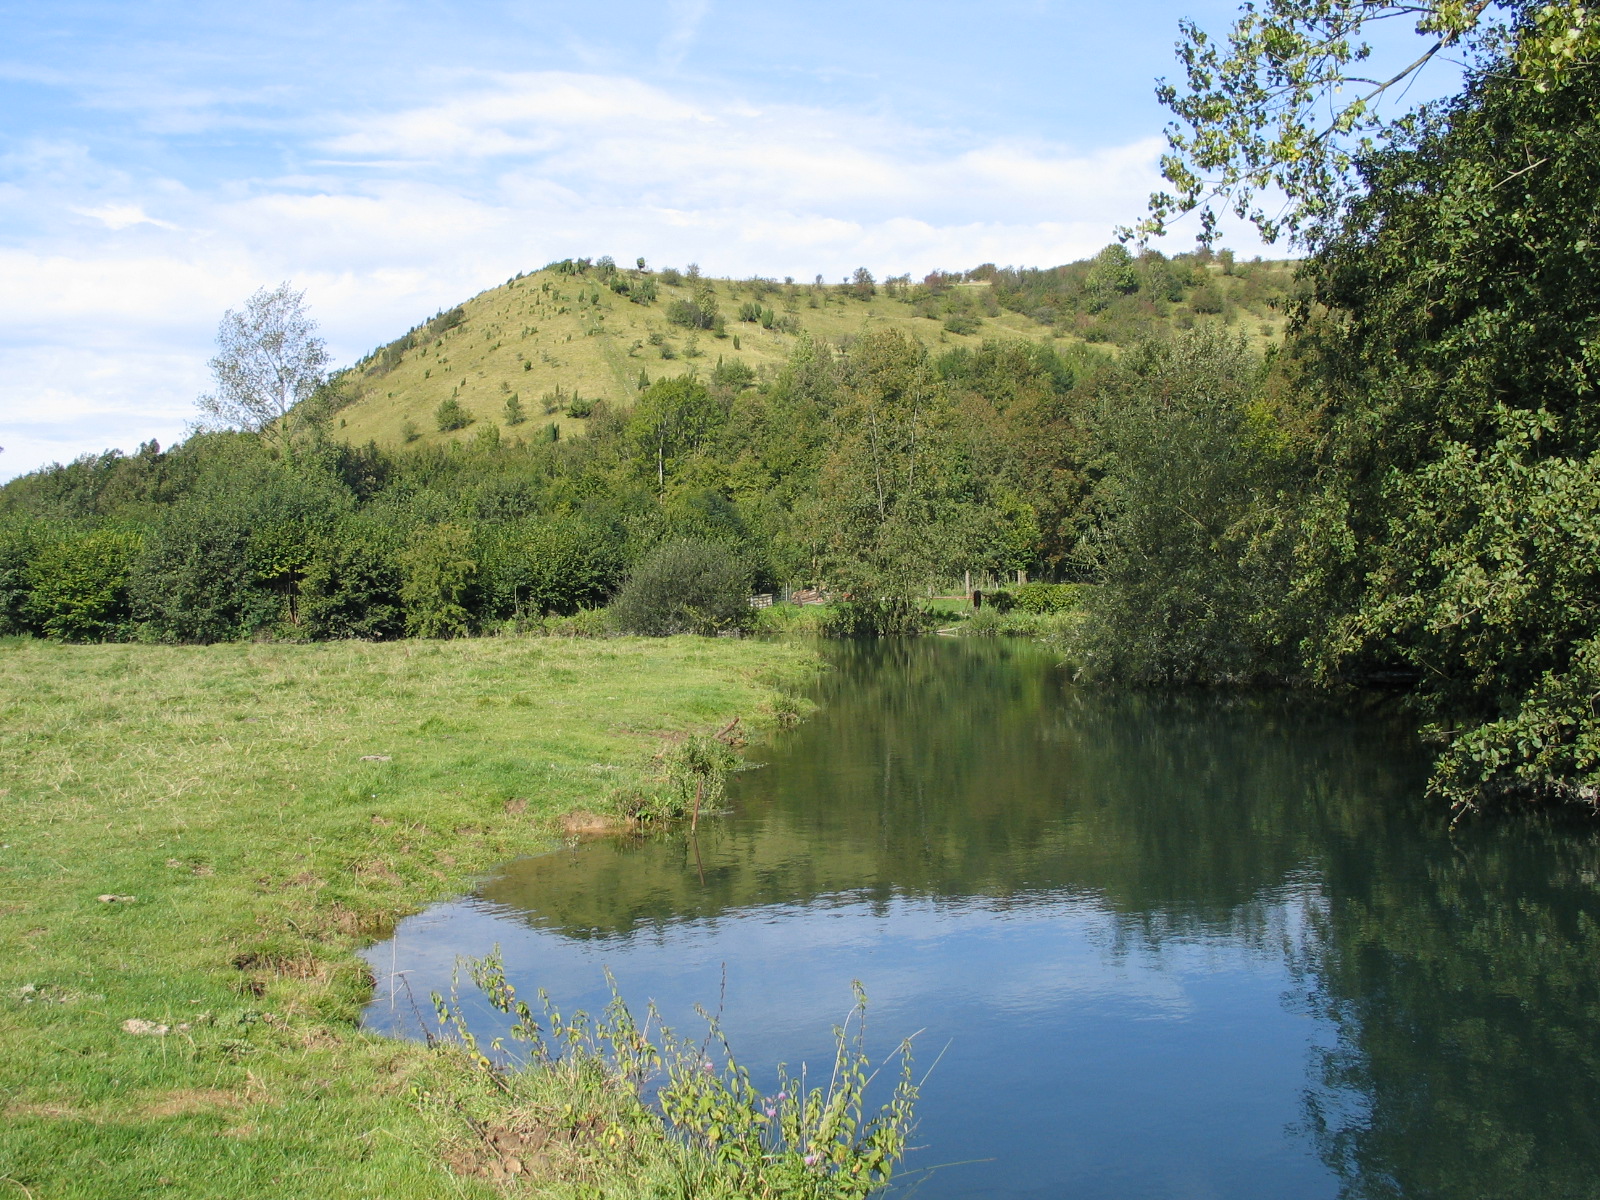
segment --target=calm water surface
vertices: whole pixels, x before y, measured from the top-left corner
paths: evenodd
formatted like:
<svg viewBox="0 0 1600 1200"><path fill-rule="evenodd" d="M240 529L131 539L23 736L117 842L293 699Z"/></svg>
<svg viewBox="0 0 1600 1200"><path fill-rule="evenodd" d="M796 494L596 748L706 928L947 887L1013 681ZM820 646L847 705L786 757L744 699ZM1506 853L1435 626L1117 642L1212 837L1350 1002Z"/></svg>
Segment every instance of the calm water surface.
<svg viewBox="0 0 1600 1200"><path fill-rule="evenodd" d="M724 1023L746 1064L831 1063L829 1026L849 1008L849 980L861 978L871 996L870 1039L883 1052L914 1030L921 1064L943 1055L926 1086L905 1183L918 1197L1396 1198L1600 1197L1600 848L1593 834L1522 821L1452 830L1420 796L1426 761L1398 727L1264 700L1118 695L1076 687L1035 647L929 640L837 647L815 720L748 754L760 767L734 777L731 814L702 824L699 834L597 842L510 864L468 897L412 917L369 955L380 981L368 1025L415 1036L420 1020L405 996L447 990L455 958L502 947L510 976L527 993L544 986L563 1009L603 1006L607 966L637 1009L653 998L680 1031L694 1027L693 1003L724 1001Z"/></svg>

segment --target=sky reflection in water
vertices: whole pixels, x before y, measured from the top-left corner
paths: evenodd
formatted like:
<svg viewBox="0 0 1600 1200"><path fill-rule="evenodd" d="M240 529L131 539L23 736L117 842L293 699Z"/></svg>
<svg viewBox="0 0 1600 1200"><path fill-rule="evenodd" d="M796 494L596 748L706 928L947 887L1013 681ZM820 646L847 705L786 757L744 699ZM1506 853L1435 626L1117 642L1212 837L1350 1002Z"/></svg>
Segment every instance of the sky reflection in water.
<svg viewBox="0 0 1600 1200"><path fill-rule="evenodd" d="M749 754L762 768L736 777L733 815L705 823L694 842L680 831L633 841L603 841L508 865L472 896L420 913L369 955L381 981L368 1024L414 1035L458 956L503 948L509 975L527 993L544 986L562 1009L601 1007L607 966L636 1008L652 998L679 1031L695 1028L694 1003L719 1004L736 1050L752 1068L830 1062L828 1027L848 1009L851 978L867 985L873 1046L883 1052L916 1030L919 1063L940 1062L926 1086L910 1180L919 1196L1251 1197L1539 1195L1546 1187L1585 1186L1593 1147L1571 1139L1576 1110L1599 1108L1591 1054L1570 1049L1590 1028L1596 982L1593 837L1524 826L1449 833L1419 802L1422 757L1395 728L1264 700L1094 694L1075 688L1034 648L928 642L841 647L815 722ZM1500 962L1542 1011L1506 1004Z"/></svg>

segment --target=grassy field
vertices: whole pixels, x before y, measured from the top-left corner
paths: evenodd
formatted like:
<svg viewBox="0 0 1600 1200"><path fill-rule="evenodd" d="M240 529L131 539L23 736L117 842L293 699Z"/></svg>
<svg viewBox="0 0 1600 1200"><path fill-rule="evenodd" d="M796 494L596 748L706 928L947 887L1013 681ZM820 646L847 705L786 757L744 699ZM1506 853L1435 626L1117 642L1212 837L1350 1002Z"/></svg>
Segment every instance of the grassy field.
<svg viewBox="0 0 1600 1200"><path fill-rule="evenodd" d="M600 808L614 791L651 787L652 755L676 734L743 716L747 726L788 707L814 667L809 651L787 644L697 639L584 641L508 638L456 642L185 647L67 646L18 639L0 643L0 1197L427 1197L501 1195L502 1184L448 1167L484 1159L474 1137L508 1101L460 1053L368 1037L354 1026L371 981L355 950L381 935L398 916L463 889L492 864L551 845L563 813ZM627 1194L627 1146L612 1145L610 1166L589 1164L586 1194ZM631 1146L649 1139L595 1114L589 1126ZM576 1129L582 1097L545 1095Z"/></svg>

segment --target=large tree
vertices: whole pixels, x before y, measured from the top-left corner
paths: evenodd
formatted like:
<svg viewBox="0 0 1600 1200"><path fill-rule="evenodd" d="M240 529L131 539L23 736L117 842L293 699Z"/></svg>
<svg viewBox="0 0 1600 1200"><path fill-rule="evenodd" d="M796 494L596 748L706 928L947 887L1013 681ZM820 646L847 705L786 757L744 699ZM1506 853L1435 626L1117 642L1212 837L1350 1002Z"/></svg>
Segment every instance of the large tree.
<svg viewBox="0 0 1600 1200"><path fill-rule="evenodd" d="M247 301L242 311L227 310L219 326L217 337L218 353L210 362L217 390L197 399L204 428L247 431L288 441L296 409L306 403L324 381L329 355L304 302L304 294L286 282L273 289L259 288Z"/></svg>
<svg viewBox="0 0 1600 1200"><path fill-rule="evenodd" d="M1414 121L1404 141L1362 160L1363 193L1309 266L1315 301L1302 339L1328 413L1319 488L1308 521L1301 586L1323 617L1310 642L1311 663L1325 676L1403 664L1442 725L1458 732L1436 785L1460 804L1488 791L1581 792L1600 800L1600 355L1600 220L1600 69L1583 69L1541 89L1515 71L1515 48L1484 70L1462 98Z"/></svg>

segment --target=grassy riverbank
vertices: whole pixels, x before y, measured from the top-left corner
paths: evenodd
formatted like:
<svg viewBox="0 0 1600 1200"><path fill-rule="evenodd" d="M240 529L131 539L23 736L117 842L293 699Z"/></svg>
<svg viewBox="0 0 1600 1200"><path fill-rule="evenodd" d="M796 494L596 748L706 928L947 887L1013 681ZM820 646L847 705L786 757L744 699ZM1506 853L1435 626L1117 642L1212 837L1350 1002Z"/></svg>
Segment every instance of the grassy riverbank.
<svg viewBox="0 0 1600 1200"><path fill-rule="evenodd" d="M450 1170L445 1152L471 1143L468 1116L482 1120L502 1101L462 1054L369 1037L354 1027L371 982L355 950L428 901L460 891L492 864L551 844L563 813L602 807L611 795L654 787L652 756L673 735L743 717L746 725L772 718L812 670L809 652L795 645L702 639L580 641L512 638L433 643L70 647L18 639L0 648L0 1160L0 1193L34 1197L411 1197L496 1195L500 1185ZM129 1032L132 1020L167 1032Z"/></svg>

